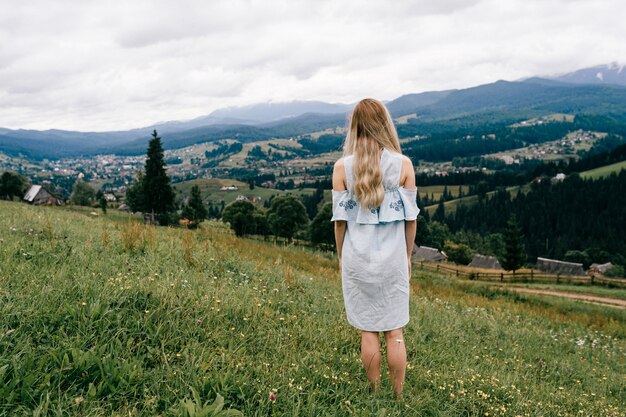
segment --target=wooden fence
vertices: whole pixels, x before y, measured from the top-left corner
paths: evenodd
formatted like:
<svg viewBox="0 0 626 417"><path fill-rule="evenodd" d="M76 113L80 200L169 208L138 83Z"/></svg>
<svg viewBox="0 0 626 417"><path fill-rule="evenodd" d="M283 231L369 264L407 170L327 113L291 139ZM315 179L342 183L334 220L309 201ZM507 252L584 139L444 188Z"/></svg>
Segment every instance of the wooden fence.
<svg viewBox="0 0 626 417"><path fill-rule="evenodd" d="M577 276L562 274L551 274L531 269L530 272L523 272L513 273L501 271L502 272L488 272L473 270L467 270L453 267L444 264L421 261L413 263L424 269L429 269L438 271L459 278L473 280L506 282L569 283L592 285L603 285L611 287L626 287L626 279L588 276Z"/></svg>

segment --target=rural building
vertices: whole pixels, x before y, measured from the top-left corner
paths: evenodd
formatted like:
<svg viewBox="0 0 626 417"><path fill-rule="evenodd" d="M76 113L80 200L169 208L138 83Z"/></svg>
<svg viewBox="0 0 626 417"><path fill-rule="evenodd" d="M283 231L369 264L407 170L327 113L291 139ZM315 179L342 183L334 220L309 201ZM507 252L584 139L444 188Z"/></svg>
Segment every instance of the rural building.
<svg viewBox="0 0 626 417"><path fill-rule="evenodd" d="M254 203L261 201L261 197L253 196L247 197L243 195L239 195L234 199L237 201L248 201Z"/></svg>
<svg viewBox="0 0 626 417"><path fill-rule="evenodd" d="M488 269L492 269L503 270L497 258L493 256L489 256L477 254L475 254L470 264L469 265L470 267Z"/></svg>
<svg viewBox="0 0 626 417"><path fill-rule="evenodd" d="M585 274L582 263L577 263L567 262L538 257L536 265L536 269L540 270L544 272L556 274L571 275L576 275L581 276Z"/></svg>
<svg viewBox="0 0 626 417"><path fill-rule="evenodd" d="M599 273L603 274L614 265L610 262L607 263L603 264L601 264L595 263L590 266L589 271L590 272Z"/></svg>
<svg viewBox="0 0 626 417"><path fill-rule="evenodd" d="M424 246L418 246L414 244L412 252L412 259L418 261L424 261L439 262L447 260L447 255L443 252L435 248L428 247Z"/></svg>
<svg viewBox="0 0 626 417"><path fill-rule="evenodd" d="M28 190L24 196L23 200L31 204L36 205L63 205L63 200L53 195L40 185L32 185Z"/></svg>
<svg viewBox="0 0 626 417"><path fill-rule="evenodd" d="M113 202L117 201L117 199L114 194L110 193L105 193L104 196L105 200L109 202Z"/></svg>
<svg viewBox="0 0 626 417"><path fill-rule="evenodd" d="M233 191L238 190L238 187L234 185L225 186L225 185L220 188L221 191Z"/></svg>

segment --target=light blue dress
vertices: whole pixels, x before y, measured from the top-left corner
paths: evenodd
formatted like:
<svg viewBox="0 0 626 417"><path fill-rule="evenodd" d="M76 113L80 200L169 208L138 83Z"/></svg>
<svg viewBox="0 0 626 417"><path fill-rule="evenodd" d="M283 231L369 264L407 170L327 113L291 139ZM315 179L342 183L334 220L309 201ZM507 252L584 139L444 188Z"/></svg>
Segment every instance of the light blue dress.
<svg viewBox="0 0 626 417"><path fill-rule="evenodd" d="M352 171L354 155L348 155L344 159L347 189L343 191L332 191L333 213L331 221L342 220L347 221L347 228L342 248L342 286L347 319L350 324L358 329L366 331L385 331L400 328L409 322L409 283L408 262L405 237L405 220L415 220L420 211L416 203L416 189L411 190L399 185L402 163L402 154L385 148L382 152L380 162L383 174L384 199L380 207L373 209L361 206L354 195Z"/></svg>

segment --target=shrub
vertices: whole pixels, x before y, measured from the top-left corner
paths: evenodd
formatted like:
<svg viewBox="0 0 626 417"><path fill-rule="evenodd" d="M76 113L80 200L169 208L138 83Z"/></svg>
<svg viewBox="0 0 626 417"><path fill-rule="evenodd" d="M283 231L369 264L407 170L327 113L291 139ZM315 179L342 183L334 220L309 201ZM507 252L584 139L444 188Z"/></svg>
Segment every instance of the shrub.
<svg viewBox="0 0 626 417"><path fill-rule="evenodd" d="M613 265L606 271L604 275L608 277L624 277L625 275L624 267L620 265Z"/></svg>
<svg viewBox="0 0 626 417"><path fill-rule="evenodd" d="M470 247L464 244L458 244L452 241L447 240L444 245L444 251L448 257L448 259L458 264L466 265L470 263L472 259L473 255Z"/></svg>

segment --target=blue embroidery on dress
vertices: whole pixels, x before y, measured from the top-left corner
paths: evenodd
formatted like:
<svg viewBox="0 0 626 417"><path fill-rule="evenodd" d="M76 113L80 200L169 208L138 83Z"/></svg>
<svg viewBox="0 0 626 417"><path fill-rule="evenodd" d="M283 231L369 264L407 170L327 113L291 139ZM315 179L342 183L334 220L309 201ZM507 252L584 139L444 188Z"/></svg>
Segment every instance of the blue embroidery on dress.
<svg viewBox="0 0 626 417"><path fill-rule="evenodd" d="M389 207L396 210L396 211L400 211L403 207L403 203L401 199L399 199L396 201L390 202Z"/></svg>
<svg viewBox="0 0 626 417"><path fill-rule="evenodd" d="M348 199L350 200L339 202L339 206L344 208L347 212L348 209L353 209L356 205L356 201L352 199Z"/></svg>
<svg viewBox="0 0 626 417"><path fill-rule="evenodd" d="M376 208L371 208L370 211L372 214L376 214L378 213L380 208L378 207Z"/></svg>

